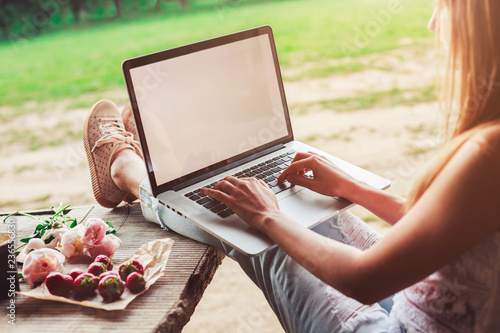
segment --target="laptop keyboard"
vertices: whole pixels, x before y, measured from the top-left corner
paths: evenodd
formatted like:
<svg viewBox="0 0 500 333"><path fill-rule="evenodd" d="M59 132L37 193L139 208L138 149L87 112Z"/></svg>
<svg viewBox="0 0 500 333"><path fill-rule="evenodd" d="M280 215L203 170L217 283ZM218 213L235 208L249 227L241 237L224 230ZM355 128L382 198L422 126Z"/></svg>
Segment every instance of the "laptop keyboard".
<svg viewBox="0 0 500 333"><path fill-rule="evenodd" d="M276 194L281 192L291 187L293 185L286 181L282 183L278 184L277 179L284 169L286 169L291 163L296 153L296 152L292 150L287 152L246 169L231 176L238 178L247 178L252 177L263 180L271 189ZM185 194L185 196L213 212L223 218L225 218L235 213L222 202L213 199L201 193L201 188L204 187L211 188L219 181L216 181L193 191Z"/></svg>

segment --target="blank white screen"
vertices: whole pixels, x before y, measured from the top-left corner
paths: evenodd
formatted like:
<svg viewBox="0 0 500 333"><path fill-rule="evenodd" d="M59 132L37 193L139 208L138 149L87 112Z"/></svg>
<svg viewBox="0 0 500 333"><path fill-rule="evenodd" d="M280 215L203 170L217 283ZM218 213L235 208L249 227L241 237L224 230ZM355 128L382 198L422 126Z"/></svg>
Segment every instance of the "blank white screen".
<svg viewBox="0 0 500 333"><path fill-rule="evenodd" d="M158 185L163 184L267 143L286 136L288 132L268 35L259 36L135 68L130 71L155 177Z"/></svg>

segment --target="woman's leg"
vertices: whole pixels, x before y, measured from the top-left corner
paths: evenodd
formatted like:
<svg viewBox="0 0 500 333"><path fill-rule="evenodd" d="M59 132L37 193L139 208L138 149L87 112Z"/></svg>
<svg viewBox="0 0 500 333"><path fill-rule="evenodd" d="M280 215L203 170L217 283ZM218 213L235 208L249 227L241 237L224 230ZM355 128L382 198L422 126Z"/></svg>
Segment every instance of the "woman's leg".
<svg viewBox="0 0 500 333"><path fill-rule="evenodd" d="M252 268L248 274L264 293L270 305L287 332L386 332L388 324L388 312L378 304L364 305L353 299L347 297L321 281L297 263L279 248L275 248L257 257L251 258L240 256L235 257L245 271ZM317 226L312 230L326 237L351 244L347 240L356 240L357 245L370 246L380 238L378 234L350 213L343 213L336 217L331 219ZM311 260L311 266L321 261L321 248L311 254L316 260ZM354 223L355 228L345 228L350 221ZM345 233L346 229L355 233L349 234ZM355 234L362 237L353 237Z"/></svg>
<svg viewBox="0 0 500 333"><path fill-rule="evenodd" d="M117 153L115 158L110 167L111 176L115 184L123 191L133 194L136 198L140 198L140 184L146 177L146 172L143 161L132 149L124 149Z"/></svg>

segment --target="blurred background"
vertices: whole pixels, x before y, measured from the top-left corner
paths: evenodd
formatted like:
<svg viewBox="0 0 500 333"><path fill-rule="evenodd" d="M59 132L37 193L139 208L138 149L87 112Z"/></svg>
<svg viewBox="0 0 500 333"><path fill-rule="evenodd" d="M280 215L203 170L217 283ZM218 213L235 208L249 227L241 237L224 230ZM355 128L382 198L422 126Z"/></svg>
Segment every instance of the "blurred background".
<svg viewBox="0 0 500 333"><path fill-rule="evenodd" d="M82 139L83 122L92 105L103 97L115 101L121 109L128 100L120 64L125 59L262 25L271 25L274 31L295 138L391 179L390 191L404 196L439 143L438 128L439 116L435 93L434 37L425 27L432 13L433 2L428 0L85 0L0 0L0 211L33 210L63 203L75 206L95 204ZM279 332L281 328L260 292L231 260L226 258L184 332ZM382 233L389 227L366 210L356 207L352 211Z"/></svg>

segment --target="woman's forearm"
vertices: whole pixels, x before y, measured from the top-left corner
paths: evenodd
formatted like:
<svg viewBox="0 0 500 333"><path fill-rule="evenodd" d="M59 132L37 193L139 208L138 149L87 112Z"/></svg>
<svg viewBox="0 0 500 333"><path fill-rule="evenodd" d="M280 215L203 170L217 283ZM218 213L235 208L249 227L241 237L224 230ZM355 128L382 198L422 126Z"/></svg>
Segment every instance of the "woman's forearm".
<svg viewBox="0 0 500 333"><path fill-rule="evenodd" d="M350 201L364 207L388 223L393 225L397 222L404 216L406 211L405 207L406 199L388 192L374 188L364 183L356 182L345 191L344 197Z"/></svg>
<svg viewBox="0 0 500 333"><path fill-rule="evenodd" d="M366 184L355 179L337 166L325 157L314 153L297 153L292 164L278 177L278 182L282 182L286 180L293 184L305 187L315 192L329 196L336 196L343 197L366 208L389 223L394 225L405 213L405 199L389 193L370 187ZM313 177L304 176L304 171L312 171Z"/></svg>

